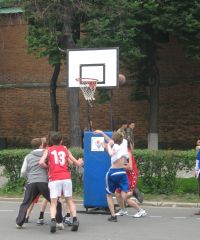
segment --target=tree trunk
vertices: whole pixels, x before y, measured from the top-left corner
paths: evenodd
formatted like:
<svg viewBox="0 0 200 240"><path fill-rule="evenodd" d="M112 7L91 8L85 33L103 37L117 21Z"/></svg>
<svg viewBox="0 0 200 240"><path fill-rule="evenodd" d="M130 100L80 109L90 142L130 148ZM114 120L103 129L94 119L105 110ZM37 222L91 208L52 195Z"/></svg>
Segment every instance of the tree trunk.
<svg viewBox="0 0 200 240"><path fill-rule="evenodd" d="M114 126L113 121L113 92L111 88L110 93L110 107L109 105L110 109L109 108L110 112L110 130L113 131L113 124Z"/></svg>
<svg viewBox="0 0 200 240"><path fill-rule="evenodd" d="M155 85L151 86L150 89L150 107L149 124L148 142L148 149L153 149L157 150L158 148L158 122L159 104L159 84L157 80L156 81Z"/></svg>
<svg viewBox="0 0 200 240"><path fill-rule="evenodd" d="M156 44L153 42L149 42L148 47L148 65L149 71L148 71L150 75L149 77L150 95L150 105L149 124L148 144L148 149L152 149L157 150L158 148L158 128L159 108L159 91L160 81L159 70L156 64Z"/></svg>
<svg viewBox="0 0 200 240"><path fill-rule="evenodd" d="M148 145L148 149L153 149L157 150L158 148L158 126L159 108L159 87L160 83L159 72L155 62L154 61L152 68L152 75L150 81L149 80L150 86L150 105L149 124Z"/></svg>
<svg viewBox="0 0 200 240"><path fill-rule="evenodd" d="M57 81L60 71L60 64L56 64L54 68L54 70L50 83L50 99L52 115L52 130L54 131L58 131L59 115L59 107L56 100L56 93L57 85Z"/></svg>
<svg viewBox="0 0 200 240"><path fill-rule="evenodd" d="M69 118L70 140L70 146L73 147L81 147L82 145L82 137L80 125L80 111L79 92L79 88L68 88L68 97L69 105L68 114ZM67 47L70 48L75 48L75 46L76 46L72 36L71 26L68 24L64 27L66 27L66 32L68 33L67 38ZM68 71L70 70L68 69L67 69Z"/></svg>
<svg viewBox="0 0 200 240"><path fill-rule="evenodd" d="M79 99L79 88L70 88L68 89L69 107L69 114L70 138L70 146L76 147L80 147L82 146L81 139L80 119L80 115L79 110L80 106Z"/></svg>

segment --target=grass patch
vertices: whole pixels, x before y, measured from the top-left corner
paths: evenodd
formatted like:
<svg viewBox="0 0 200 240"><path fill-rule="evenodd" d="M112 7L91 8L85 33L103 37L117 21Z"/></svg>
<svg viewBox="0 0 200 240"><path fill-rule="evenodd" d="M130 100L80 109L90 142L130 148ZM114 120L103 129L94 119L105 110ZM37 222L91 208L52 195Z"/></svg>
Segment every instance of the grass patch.
<svg viewBox="0 0 200 240"><path fill-rule="evenodd" d="M158 194L145 194L144 197L144 201L148 201L163 202L175 202L196 203L200 203L200 199L198 195L199 194L173 194L175 193L168 195L162 194L156 195Z"/></svg>
<svg viewBox="0 0 200 240"><path fill-rule="evenodd" d="M176 181L176 186L175 193L177 194L182 193L186 193L197 194L198 192L198 186L197 179L193 177L191 178L177 178Z"/></svg>
<svg viewBox="0 0 200 240"><path fill-rule="evenodd" d="M176 183L176 188L174 192L169 194L167 194L145 193L144 200L147 201L153 201L162 202L166 201L173 202L183 202L200 203L200 198L197 191L198 187L197 180L194 178L177 178ZM17 198L23 198L23 189L20 183L19 187L12 188L5 185L4 187L0 188L0 197ZM81 200L83 199L83 189L79 189L79 190L73 193L73 195L74 199ZM138 188L142 190L142 186L139 178L138 187Z"/></svg>
<svg viewBox="0 0 200 240"><path fill-rule="evenodd" d="M174 192L169 194L160 194L152 193L154 194L149 193L145 193L145 198L144 196L145 201L155 201L162 202L166 201L173 202L181 202L200 203L200 198L198 194L198 184L196 178L192 177L193 178L177 178L176 181L176 187ZM140 180L139 183L139 188L142 189L142 186Z"/></svg>
<svg viewBox="0 0 200 240"><path fill-rule="evenodd" d="M10 192L6 192L2 189L0 187L0 197L5 198L23 198L23 193Z"/></svg>

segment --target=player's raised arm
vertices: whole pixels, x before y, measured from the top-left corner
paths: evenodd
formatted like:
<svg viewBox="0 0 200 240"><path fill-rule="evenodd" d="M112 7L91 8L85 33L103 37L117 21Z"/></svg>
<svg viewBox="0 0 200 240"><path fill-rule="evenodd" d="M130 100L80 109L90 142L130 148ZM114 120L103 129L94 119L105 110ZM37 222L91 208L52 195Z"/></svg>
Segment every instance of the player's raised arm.
<svg viewBox="0 0 200 240"><path fill-rule="evenodd" d="M100 134L104 137L107 142L111 141L112 139L101 130L96 130L95 129L94 134Z"/></svg>
<svg viewBox="0 0 200 240"><path fill-rule="evenodd" d="M112 142L113 141L109 141L109 143L107 145L107 150L109 155L111 156L115 154L115 151L111 148Z"/></svg>

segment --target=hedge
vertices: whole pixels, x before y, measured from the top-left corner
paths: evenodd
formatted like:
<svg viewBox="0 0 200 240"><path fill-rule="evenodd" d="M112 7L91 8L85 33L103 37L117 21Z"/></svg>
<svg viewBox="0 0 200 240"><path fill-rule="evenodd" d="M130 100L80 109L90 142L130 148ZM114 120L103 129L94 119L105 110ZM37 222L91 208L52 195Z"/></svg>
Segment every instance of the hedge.
<svg viewBox="0 0 200 240"><path fill-rule="evenodd" d="M196 154L195 150L186 151L168 150L160 150L156 151L150 150L144 150L134 149L134 155L139 169L140 183L143 192L156 193L162 193L166 194L170 193L174 191L176 187L176 176L178 170L183 170L187 171L192 170L195 164ZM30 149L10 149L6 150L0 150L0 166L4 166L4 173L8 180L8 186L13 190L13 187L19 183L20 184L24 181L20 179L20 171L25 155L30 152ZM83 186L83 171L74 167L71 167L73 184L75 192L81 190ZM83 149L79 148L70 148L70 150L76 158L83 157Z"/></svg>
<svg viewBox="0 0 200 240"><path fill-rule="evenodd" d="M176 182L176 175L179 170L190 171L194 168L195 164L196 154L195 150L186 151L170 150L160 150L156 151L150 150L134 150L134 154L136 159L139 170L139 174L141 179L141 184L143 192L153 193L157 193L168 194L174 191L177 187Z"/></svg>

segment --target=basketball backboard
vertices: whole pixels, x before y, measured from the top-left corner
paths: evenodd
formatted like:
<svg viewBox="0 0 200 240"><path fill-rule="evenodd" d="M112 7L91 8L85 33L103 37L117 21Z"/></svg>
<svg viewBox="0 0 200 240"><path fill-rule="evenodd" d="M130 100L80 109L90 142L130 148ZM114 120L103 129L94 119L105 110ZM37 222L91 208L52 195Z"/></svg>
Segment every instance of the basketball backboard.
<svg viewBox="0 0 200 240"><path fill-rule="evenodd" d="M119 60L118 61L119 55L119 48L110 48L94 49L84 48L82 49L68 49L68 55L67 53L68 60L68 87L79 87L79 82L75 79L80 78L93 78L98 80L97 87L114 87L118 86Z"/></svg>

